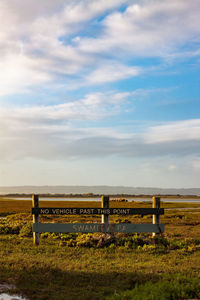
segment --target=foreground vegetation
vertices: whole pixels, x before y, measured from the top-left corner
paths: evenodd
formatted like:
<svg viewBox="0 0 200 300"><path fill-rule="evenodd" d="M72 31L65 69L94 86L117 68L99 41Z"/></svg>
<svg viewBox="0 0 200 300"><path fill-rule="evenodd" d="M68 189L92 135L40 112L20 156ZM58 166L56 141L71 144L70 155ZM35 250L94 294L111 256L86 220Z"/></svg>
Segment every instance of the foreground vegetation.
<svg viewBox="0 0 200 300"><path fill-rule="evenodd" d="M189 299L200 298L200 206L197 210L199 204L183 204L166 203L162 205L167 208L171 207L171 210L165 209L165 215L161 217L162 223L166 223L165 234L161 237L153 239L150 234L131 235L117 234L113 237L96 234L42 234L39 248L32 245L32 234L31 227L32 217L30 213L31 201L12 201L0 199L0 283L9 283L15 285L11 292L24 295L29 299L134 299ZM42 222L79 222L100 221L100 216L44 216L40 218ZM111 222L123 222L144 223L151 222L151 216L139 217L141 216L116 216L111 218ZM117 207L150 207L149 203L114 203L110 205ZM46 203L42 206L75 207L79 203L71 201L67 203L59 202ZM78 206L93 207L101 206L96 202L81 202ZM193 207L195 210L175 210L175 207Z"/></svg>

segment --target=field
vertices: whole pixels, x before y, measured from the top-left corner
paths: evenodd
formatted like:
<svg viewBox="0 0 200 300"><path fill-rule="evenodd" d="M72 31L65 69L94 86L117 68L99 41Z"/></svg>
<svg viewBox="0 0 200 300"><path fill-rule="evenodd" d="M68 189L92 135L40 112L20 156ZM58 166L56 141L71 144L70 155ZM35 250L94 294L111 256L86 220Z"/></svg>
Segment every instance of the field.
<svg viewBox="0 0 200 300"><path fill-rule="evenodd" d="M0 284L14 284L10 293L23 295L29 299L108 299L164 299L200 299L200 203L163 203L161 207L165 208L165 215L161 217L162 223L166 224L163 236L153 239L150 234L130 235L116 234L115 238L104 238L99 234L42 234L39 247L33 246L31 227L32 217L31 212L31 201L0 199ZM91 222L100 221L101 216L40 216L41 222ZM100 203L83 201L78 203L74 201L66 202L47 202L42 206L61 207L81 207L100 207ZM152 216L112 216L111 222L151 223ZM151 207L151 203L121 202L111 202L111 207ZM183 210L177 210L178 207L186 208Z"/></svg>

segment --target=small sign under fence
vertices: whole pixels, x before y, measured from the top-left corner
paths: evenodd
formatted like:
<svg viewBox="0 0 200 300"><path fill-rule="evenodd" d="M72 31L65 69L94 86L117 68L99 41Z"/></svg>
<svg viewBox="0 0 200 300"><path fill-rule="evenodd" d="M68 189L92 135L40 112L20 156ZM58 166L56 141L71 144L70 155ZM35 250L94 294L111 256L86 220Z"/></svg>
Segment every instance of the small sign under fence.
<svg viewBox="0 0 200 300"><path fill-rule="evenodd" d="M147 233L151 232L160 233L164 231L164 224L160 224L159 226L155 224L130 224L122 223L118 224L112 223L114 224L90 223L64 223L66 224L58 223L37 223L33 224L33 231L41 233L44 232L68 233L72 232L93 233L97 232L106 233L140 233Z"/></svg>
<svg viewBox="0 0 200 300"><path fill-rule="evenodd" d="M153 197L153 208L109 208L109 196L102 196L102 208L39 208L39 199L38 195L33 195L32 201L33 205L32 211L33 217L33 237L35 245L39 245L39 237L40 233L45 232L68 233L73 232L92 233L97 232L106 233L110 233L112 234L116 232L121 233L153 233L153 236L160 233L164 232L164 224L160 224L160 215L164 213L164 209L160 207L160 197ZM39 223L39 215L102 215L102 222L100 223ZM118 223L120 224L114 223L113 224L109 223L109 215L153 215L153 223L142 224Z"/></svg>

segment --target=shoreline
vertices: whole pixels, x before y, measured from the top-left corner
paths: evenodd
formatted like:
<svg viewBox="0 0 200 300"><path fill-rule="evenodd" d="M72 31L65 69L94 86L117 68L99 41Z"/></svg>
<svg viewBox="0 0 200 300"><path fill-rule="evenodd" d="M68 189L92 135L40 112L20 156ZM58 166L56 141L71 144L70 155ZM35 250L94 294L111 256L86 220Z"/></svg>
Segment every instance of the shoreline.
<svg viewBox="0 0 200 300"><path fill-rule="evenodd" d="M181 195L161 194L150 194L144 195L146 194L141 194L135 195L137 194L109 194L108 196L112 198L138 198L136 199L150 198L150 199L155 196L162 198L173 199L189 199L187 198L194 199L200 199L200 195ZM43 198L81 198L85 199L94 198L99 198L103 195L88 193L90 194L49 194L51 193L46 194L42 194L38 193L39 196ZM32 194L16 194L11 193L7 194L0 194L0 198L7 198L11 197L16 198L23 198L32 197ZM106 194L105 194L104 195L108 195Z"/></svg>

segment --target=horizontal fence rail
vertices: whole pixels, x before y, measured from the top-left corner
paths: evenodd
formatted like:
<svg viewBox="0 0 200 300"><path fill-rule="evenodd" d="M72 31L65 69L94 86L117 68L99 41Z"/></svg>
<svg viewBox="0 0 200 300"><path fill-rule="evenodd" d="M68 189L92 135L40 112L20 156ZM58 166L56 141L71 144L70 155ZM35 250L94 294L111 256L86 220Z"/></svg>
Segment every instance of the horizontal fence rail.
<svg viewBox="0 0 200 300"><path fill-rule="evenodd" d="M109 215L154 215L152 214L159 215L164 214L164 209L162 208L111 208L107 209L97 208L33 208L32 210L32 214L51 215L100 215L104 214Z"/></svg>
<svg viewBox="0 0 200 300"><path fill-rule="evenodd" d="M153 237L158 234L164 233L164 224L160 224L160 215L164 215L164 209L160 207L160 197L153 197L152 208L109 208L109 196L102 196L101 208L73 208L69 207L61 208L45 207L39 208L39 199L38 195L33 195L32 198L33 230L33 240L35 245L39 245L40 233L45 232L67 233L74 232L92 233L96 232L113 234L118 232L119 233L153 233ZM39 223L39 215L101 215L101 223ZM113 223L109 223L109 215L153 215L153 222L147 224Z"/></svg>

